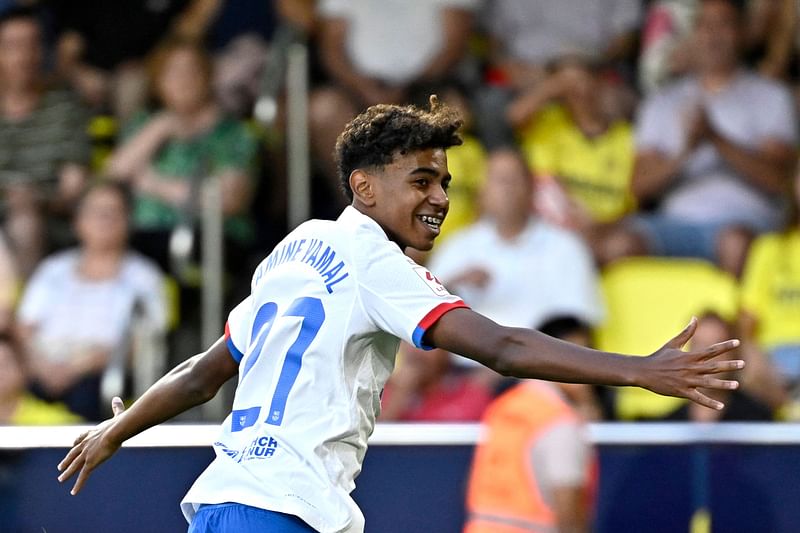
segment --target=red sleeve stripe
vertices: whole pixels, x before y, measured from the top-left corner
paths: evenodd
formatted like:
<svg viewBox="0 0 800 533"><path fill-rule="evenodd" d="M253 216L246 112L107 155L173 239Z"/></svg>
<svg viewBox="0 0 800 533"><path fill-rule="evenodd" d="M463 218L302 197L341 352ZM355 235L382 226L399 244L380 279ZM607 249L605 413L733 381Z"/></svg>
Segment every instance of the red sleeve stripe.
<svg viewBox="0 0 800 533"><path fill-rule="evenodd" d="M469 308L463 301L459 300L458 301L439 304L426 314L415 329L412 335L413 344L418 348L429 350L435 347L423 344L422 338L427 330L434 324L446 313L457 308Z"/></svg>

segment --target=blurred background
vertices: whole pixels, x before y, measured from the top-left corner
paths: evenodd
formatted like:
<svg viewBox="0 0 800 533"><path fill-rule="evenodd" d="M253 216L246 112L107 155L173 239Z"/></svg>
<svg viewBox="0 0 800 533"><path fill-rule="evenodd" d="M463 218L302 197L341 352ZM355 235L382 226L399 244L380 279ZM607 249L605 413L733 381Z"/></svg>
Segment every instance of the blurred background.
<svg viewBox="0 0 800 533"><path fill-rule="evenodd" d="M696 347L736 336L743 341L735 356L747 360L739 390L721 395L728 405L721 413L636 389L516 383L443 351L422 352L403 345L383 398L382 425L416 435L417 423L451 423L455 437L441 448L389 438L379 441L362 478L367 531L509 531L621 531L798 531L800 523L788 486L800 486L800 471L793 471L800 445L800 314L800 179L797 105L800 101L800 4L795 0L157 0L104 2L77 0L0 0L0 420L1 428L95 423L110 415L110 398L118 394L130 403L163 373L219 338L229 310L249 292L251 271L285 234L307 218L335 218L344 206L332 153L337 135L354 115L377 102L427 106L431 93L462 112L464 144L448 151L451 209L432 253L408 252L474 309L505 325L536 328L566 341L624 353L649 354L697 315ZM55 493L33 499L20 479L34 476L54 457L12 442L0 455L0 508L10 521L0 531L41 531L36 509L74 505ZM177 419L186 424L219 423L229 411L233 383L212 402ZM174 531L183 484L153 504L167 508L172 526L136 525L132 531ZM199 459L180 471L189 479L210 459L210 450L194 450ZM101 530L67 521L46 531ZM441 488L411 504L403 499L429 485ZM388 483L399 499L374 497ZM473 454L479 422L487 430ZM147 459L169 466L172 455Z"/></svg>

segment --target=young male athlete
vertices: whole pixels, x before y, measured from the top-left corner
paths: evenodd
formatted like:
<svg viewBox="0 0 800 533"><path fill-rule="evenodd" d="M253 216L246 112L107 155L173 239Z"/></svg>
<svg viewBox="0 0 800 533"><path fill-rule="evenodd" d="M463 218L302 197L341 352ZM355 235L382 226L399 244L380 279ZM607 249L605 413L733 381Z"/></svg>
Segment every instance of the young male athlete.
<svg viewBox="0 0 800 533"><path fill-rule="evenodd" d="M734 339L696 352L680 351L695 330L696 321L650 357L630 357L598 352L559 341L532 330L503 327L474 312L447 291L430 272L404 256L405 247L429 251L447 213L449 176L445 149L460 143L458 116L431 97L431 110L387 105L373 106L346 126L336 145L340 175L351 204L336 221L309 220L290 233L254 271L250 295L230 313L224 336L204 352L185 361L156 383L126 412L115 402L115 417L80 436L59 466L61 482L79 472L72 494L78 493L93 469L112 455L126 439L212 398L224 382L238 373L238 384L233 407L214 446L216 458L198 478L182 502L182 511L191 523L189 531L363 532L363 517L349 495L360 469L378 410L381 391L392 370L400 338L419 347L435 346L472 358L503 374L561 381L641 386L659 393L689 398L703 405L721 409L721 404L702 393L700 389L734 389L739 383L715 378L714 374L742 368L743 361L714 361L714 357L739 345Z"/></svg>

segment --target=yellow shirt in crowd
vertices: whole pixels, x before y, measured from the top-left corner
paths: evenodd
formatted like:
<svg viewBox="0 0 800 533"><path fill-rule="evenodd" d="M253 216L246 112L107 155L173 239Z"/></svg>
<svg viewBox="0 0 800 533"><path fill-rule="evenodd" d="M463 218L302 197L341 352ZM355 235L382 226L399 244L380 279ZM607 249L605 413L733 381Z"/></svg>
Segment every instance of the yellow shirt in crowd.
<svg viewBox="0 0 800 533"><path fill-rule="evenodd" d="M79 423L83 421L81 417L71 412L63 404L52 404L26 394L22 399L10 421L11 425L29 426L38 425L62 425Z"/></svg>
<svg viewBox="0 0 800 533"><path fill-rule="evenodd" d="M757 339L760 345L768 350L787 344L800 344L800 230L796 229L788 232L768 234L758 238L753 244L748 258L742 282L741 297L741 305L743 310L755 316L758 321Z"/></svg>
<svg viewBox="0 0 800 533"><path fill-rule="evenodd" d="M462 145L456 146L447 150L448 167L451 174L454 178L448 191L448 196L450 200L450 207L437 242L442 242L446 237L476 221L479 217L479 192L485 181L486 167L486 153L481 144L475 137L464 135Z"/></svg>
<svg viewBox="0 0 800 533"><path fill-rule="evenodd" d="M535 175L548 175L557 178L572 199L584 207L596 222L612 222L634 208L634 199L630 190L634 157L634 147L632 127L629 123L622 121L615 122L603 134L590 139L579 129L563 106L551 105L541 111L533 121L520 132L522 149L530 167Z"/></svg>

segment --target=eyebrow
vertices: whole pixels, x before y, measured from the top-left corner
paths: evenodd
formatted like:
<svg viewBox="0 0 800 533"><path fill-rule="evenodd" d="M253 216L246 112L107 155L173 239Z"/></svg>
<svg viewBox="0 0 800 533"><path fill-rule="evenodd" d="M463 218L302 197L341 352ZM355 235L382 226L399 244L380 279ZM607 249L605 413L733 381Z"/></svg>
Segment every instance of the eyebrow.
<svg viewBox="0 0 800 533"><path fill-rule="evenodd" d="M439 177L440 173L434 169L429 167L418 167L408 175L422 174L426 174ZM451 173L447 173L442 176L442 180L452 179Z"/></svg>

